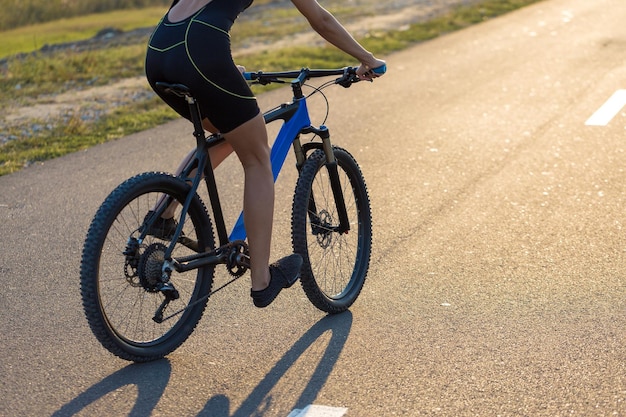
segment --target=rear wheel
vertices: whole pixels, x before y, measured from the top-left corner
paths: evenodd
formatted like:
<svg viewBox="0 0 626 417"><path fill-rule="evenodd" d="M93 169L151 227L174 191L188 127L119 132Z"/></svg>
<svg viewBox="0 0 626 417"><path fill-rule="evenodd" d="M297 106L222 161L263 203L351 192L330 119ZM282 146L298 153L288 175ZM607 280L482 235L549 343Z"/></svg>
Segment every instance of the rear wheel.
<svg viewBox="0 0 626 417"><path fill-rule="evenodd" d="M191 187L180 179L164 173L145 173L129 179L114 190L103 203L92 220L84 245L80 273L82 302L86 316L93 333L102 345L114 354L126 360L141 362L159 359L173 351L183 343L194 330L204 311L212 285L214 267L205 267L181 273L172 272L170 281L180 297L171 301L164 313L165 318L176 312L181 312L159 323L152 319L166 296L159 286L166 250L170 244L168 237L161 234L161 239L148 234L142 241L138 239L146 215L164 195L181 203L174 218L179 219L180 209ZM213 231L206 209L196 194L190 206L183 230L184 236L179 239L172 253L173 259L208 250L214 247Z"/></svg>
<svg viewBox="0 0 626 417"><path fill-rule="evenodd" d="M329 313L339 313L347 309L355 302L363 287L369 266L372 240L371 214L368 194L361 170L352 156L344 149L333 147L336 160L340 186L345 203L350 229L346 231L339 230L339 217L324 152L317 149L305 162L300 173L295 192L292 211L292 239L294 251L302 255L304 260L301 277L301 283L308 298L318 308Z"/></svg>

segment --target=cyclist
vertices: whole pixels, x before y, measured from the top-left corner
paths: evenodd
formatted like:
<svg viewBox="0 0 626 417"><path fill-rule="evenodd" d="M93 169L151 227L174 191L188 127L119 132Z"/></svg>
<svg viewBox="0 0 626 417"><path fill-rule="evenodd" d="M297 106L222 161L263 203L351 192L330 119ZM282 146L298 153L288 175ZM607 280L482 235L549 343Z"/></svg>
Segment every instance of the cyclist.
<svg viewBox="0 0 626 417"><path fill-rule="evenodd" d="M200 105L204 128L211 133L222 133L226 141L221 145L211 148L210 157L213 169L235 150L244 170L244 223L248 237L251 277L251 296L256 307L265 307L271 303L283 288L290 287L299 277L302 261L300 255L292 254L269 266L274 203L274 186L266 126L254 96L233 60L230 48L230 29L239 14L251 5L253 0L174 0L173 4L157 26L149 42L146 59L146 74L150 84L166 103L185 118L190 119L188 104L184 99L171 95L164 95L154 86L157 81L186 84L190 88ZM371 70L386 64L362 47L336 19L315 0L291 0L313 29L329 42L361 62L357 74L361 79L370 80L379 75ZM160 221L161 232L175 228L174 207L169 207L162 215ZM179 172L194 154L190 153L180 165Z"/></svg>

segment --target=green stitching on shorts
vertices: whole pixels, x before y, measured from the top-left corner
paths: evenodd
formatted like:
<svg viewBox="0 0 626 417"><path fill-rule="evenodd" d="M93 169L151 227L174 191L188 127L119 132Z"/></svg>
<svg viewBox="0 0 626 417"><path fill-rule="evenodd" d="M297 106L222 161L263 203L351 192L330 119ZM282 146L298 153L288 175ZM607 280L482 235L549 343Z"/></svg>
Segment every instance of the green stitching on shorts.
<svg viewBox="0 0 626 417"><path fill-rule="evenodd" d="M225 93L238 98L255 100L257 98L254 96L245 96L234 93L225 89L209 79L200 69L196 64L193 59L189 51L187 40L189 31L191 27L192 23L196 22L201 23L207 26L222 32L229 36L228 32L214 26L201 21L195 20L195 15L194 18L190 21L185 33L185 38L184 42L187 55L190 62L196 70L201 76L206 81L214 87Z"/></svg>
<svg viewBox="0 0 626 417"><path fill-rule="evenodd" d="M161 25L166 26L171 26L169 27L178 26L184 24L184 22L180 22L173 24L168 24L164 22L165 18L165 16L163 16L159 22L156 28L151 35L148 44L148 48L161 53L166 52L174 48L183 44L184 44L184 40L171 46L164 48L157 48L152 45L152 40L156 31Z"/></svg>
<svg viewBox="0 0 626 417"><path fill-rule="evenodd" d="M218 27L208 23L200 20L192 19L191 23L195 22L200 23L206 26L221 32L225 34L230 37L230 33Z"/></svg>
<svg viewBox="0 0 626 417"><path fill-rule="evenodd" d="M166 48L157 48L151 45L148 45L149 48L158 52L166 52L178 46L185 44L185 40L180 42Z"/></svg>
<svg viewBox="0 0 626 417"><path fill-rule="evenodd" d="M162 23L165 17L166 16L163 16L150 36L148 43L148 47L152 48L151 44L154 36L157 30Z"/></svg>
<svg viewBox="0 0 626 417"><path fill-rule="evenodd" d="M161 53L166 52L174 48L184 44L185 46L186 53L190 62L203 79L216 88L225 93L238 98L255 100L256 96L245 96L234 93L225 89L209 79L199 68L194 61L189 51L187 40L189 31L191 27L192 23L196 22L221 32L230 37L230 34L226 31L220 28L200 20L196 20L196 17L204 10L205 6L194 15L187 25L184 40L165 48L156 48L151 43L156 29L151 36L148 44L148 48ZM157 26L157 30L160 25L169 26L178 26L185 23L183 21L172 24L168 24L164 22L165 16L164 16Z"/></svg>
<svg viewBox="0 0 626 417"><path fill-rule="evenodd" d="M173 23L165 23L164 21L163 25L166 26L171 27L180 26L185 24L185 22L184 20L179 22Z"/></svg>

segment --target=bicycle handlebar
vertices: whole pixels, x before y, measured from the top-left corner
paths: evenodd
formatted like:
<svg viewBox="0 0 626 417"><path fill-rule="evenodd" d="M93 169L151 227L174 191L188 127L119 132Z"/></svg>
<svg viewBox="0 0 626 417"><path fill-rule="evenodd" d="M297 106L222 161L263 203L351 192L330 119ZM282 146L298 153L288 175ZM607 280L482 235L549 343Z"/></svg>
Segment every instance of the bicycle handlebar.
<svg viewBox="0 0 626 417"><path fill-rule="evenodd" d="M342 75L334 82L347 88L352 84L362 80L356 75L357 67L345 67L338 69L313 69L303 68L300 70L276 72L244 72L243 75L246 80L256 82L262 85L266 85L272 83L284 83L283 79L292 79L297 80L301 83L311 78L315 78L338 75ZM370 70L379 75L386 73L386 65L381 66Z"/></svg>

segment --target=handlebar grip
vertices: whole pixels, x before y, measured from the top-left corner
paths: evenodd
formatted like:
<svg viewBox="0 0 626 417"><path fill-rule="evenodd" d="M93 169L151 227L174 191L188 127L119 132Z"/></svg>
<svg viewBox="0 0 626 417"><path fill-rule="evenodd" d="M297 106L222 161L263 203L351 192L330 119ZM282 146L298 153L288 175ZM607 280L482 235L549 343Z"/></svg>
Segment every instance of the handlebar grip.
<svg viewBox="0 0 626 417"><path fill-rule="evenodd" d="M384 64L376 68L373 68L371 71L376 74L381 75L385 74L387 69L386 64Z"/></svg>
<svg viewBox="0 0 626 417"><path fill-rule="evenodd" d="M243 75L244 79L248 81L252 81L253 79L252 74L254 73L248 72L244 72Z"/></svg>

